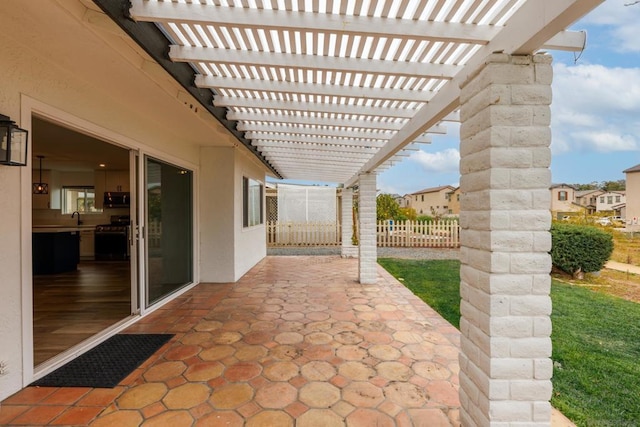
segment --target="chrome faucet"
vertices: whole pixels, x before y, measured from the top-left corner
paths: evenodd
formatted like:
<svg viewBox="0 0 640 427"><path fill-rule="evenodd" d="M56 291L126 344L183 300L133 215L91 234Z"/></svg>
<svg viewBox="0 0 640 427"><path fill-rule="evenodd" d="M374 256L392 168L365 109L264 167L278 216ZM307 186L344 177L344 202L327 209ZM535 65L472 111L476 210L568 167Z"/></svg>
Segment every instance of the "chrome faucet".
<svg viewBox="0 0 640 427"><path fill-rule="evenodd" d="M80 216L80 212L78 211L74 211L72 214L71 218L74 218L77 213L77 224L79 227L82 223Z"/></svg>

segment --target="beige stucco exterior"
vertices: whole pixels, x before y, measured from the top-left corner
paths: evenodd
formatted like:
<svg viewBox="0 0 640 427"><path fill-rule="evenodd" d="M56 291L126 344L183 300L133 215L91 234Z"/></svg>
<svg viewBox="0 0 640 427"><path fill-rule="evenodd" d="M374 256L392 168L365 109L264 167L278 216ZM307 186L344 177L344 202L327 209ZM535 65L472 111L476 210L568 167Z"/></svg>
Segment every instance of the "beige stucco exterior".
<svg viewBox="0 0 640 427"><path fill-rule="evenodd" d="M424 189L409 195L410 205L408 206L415 210L418 216L423 215L442 215L449 214L450 204L447 194L455 190L453 186L450 185Z"/></svg>
<svg viewBox="0 0 640 427"><path fill-rule="evenodd" d="M551 197L551 205L550 209L552 213L553 218L560 219L565 214L579 212L583 211L583 207L578 204L576 200L575 188L567 184L555 184L550 187Z"/></svg>
<svg viewBox="0 0 640 427"><path fill-rule="evenodd" d="M31 118L37 116L94 137L193 171L194 182L193 281L224 282L236 280L266 255L264 225L242 228L242 177L246 176L264 182L267 168L233 138L230 133L193 99L91 2L70 0L62 2L3 2L0 6L0 25L3 35L3 58L0 62L0 113L10 116L20 126L31 131ZM0 269L3 275L0 290L0 360L6 364L6 373L0 376L0 401L34 380L31 304L32 275L31 271L32 173L30 164L26 167L0 166L0 235L4 243L0 248Z"/></svg>
<svg viewBox="0 0 640 427"><path fill-rule="evenodd" d="M640 230L640 165L637 165L624 171L626 178L626 203L625 216L627 224L627 229L634 231Z"/></svg>

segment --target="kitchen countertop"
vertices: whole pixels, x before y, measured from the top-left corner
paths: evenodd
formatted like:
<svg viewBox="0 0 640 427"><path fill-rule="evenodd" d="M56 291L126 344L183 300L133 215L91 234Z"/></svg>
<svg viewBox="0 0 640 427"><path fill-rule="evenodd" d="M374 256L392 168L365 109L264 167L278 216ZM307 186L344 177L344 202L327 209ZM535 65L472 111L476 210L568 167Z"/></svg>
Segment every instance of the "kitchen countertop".
<svg viewBox="0 0 640 427"><path fill-rule="evenodd" d="M94 230L96 227L96 225L82 225L78 226L70 225L59 225L35 225L31 228L33 233L48 233L71 232L76 232L84 230Z"/></svg>

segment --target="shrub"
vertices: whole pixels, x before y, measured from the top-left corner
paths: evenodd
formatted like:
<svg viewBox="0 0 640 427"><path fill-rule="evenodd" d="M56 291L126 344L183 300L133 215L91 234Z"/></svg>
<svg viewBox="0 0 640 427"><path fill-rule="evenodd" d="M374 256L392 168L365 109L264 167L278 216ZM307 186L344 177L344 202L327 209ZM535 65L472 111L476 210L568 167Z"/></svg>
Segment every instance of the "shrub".
<svg viewBox="0 0 640 427"><path fill-rule="evenodd" d="M575 277L580 277L585 272L593 272L601 270L613 251L613 238L610 234L596 227L572 224L554 223L551 228L552 240L551 256L553 265L565 272L571 274Z"/></svg>

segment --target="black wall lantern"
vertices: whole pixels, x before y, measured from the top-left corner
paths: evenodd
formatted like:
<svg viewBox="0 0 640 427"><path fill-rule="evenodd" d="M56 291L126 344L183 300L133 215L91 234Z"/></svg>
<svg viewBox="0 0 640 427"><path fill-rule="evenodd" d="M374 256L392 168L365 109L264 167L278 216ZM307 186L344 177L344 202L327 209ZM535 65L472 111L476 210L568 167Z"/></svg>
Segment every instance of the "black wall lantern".
<svg viewBox="0 0 640 427"><path fill-rule="evenodd" d="M28 131L20 128L7 116L0 114L0 164L12 166L27 166L27 151Z"/></svg>

